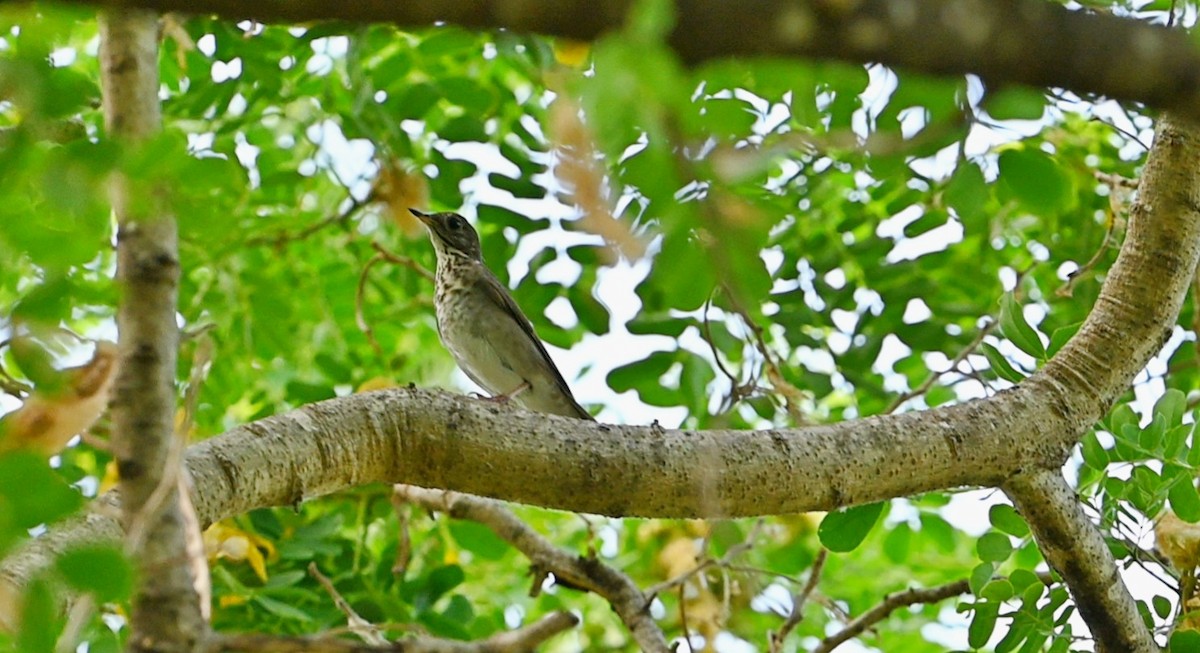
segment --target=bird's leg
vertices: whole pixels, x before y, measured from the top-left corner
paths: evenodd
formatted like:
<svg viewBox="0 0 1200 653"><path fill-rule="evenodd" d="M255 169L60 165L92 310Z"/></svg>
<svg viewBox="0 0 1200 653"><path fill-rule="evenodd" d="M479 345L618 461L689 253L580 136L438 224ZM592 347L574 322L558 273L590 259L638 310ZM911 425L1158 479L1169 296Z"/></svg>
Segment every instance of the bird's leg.
<svg viewBox="0 0 1200 653"><path fill-rule="evenodd" d="M507 393L486 397L479 395L475 395L480 398L489 401L503 404L515 398L532 387L528 381L523 381L520 385L513 390Z"/></svg>

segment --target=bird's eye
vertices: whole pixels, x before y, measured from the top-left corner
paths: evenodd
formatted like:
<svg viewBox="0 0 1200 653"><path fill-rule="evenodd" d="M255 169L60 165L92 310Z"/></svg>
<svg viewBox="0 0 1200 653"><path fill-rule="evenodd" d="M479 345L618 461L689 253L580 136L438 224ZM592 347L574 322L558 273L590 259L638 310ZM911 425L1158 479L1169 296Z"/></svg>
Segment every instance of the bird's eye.
<svg viewBox="0 0 1200 653"><path fill-rule="evenodd" d="M463 225L463 221L456 216L448 219L447 222L448 227L453 230L457 230L461 229Z"/></svg>

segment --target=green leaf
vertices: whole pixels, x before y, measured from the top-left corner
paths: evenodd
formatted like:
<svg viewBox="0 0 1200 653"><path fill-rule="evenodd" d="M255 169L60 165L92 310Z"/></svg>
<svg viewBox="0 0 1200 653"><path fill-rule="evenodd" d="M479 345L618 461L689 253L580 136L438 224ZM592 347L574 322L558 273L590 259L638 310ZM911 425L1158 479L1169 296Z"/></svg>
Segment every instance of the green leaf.
<svg viewBox="0 0 1200 653"><path fill-rule="evenodd" d="M1001 300L1000 327L1003 334L1008 339L1022 351L1037 359L1042 360L1046 359L1046 351L1038 334L1030 324L1025 320L1021 304L1016 301L1015 296L1011 293L1006 293Z"/></svg>
<svg viewBox="0 0 1200 653"><path fill-rule="evenodd" d="M1168 497L1172 509L1180 519L1190 523L1200 522L1200 495L1197 491L1194 478L1188 473L1183 472L1170 487Z"/></svg>
<svg viewBox="0 0 1200 653"><path fill-rule="evenodd" d="M979 593L980 598L984 598L993 601L1005 601L1013 597L1015 593L1012 584L1006 579L994 579L985 584Z"/></svg>
<svg viewBox="0 0 1200 653"><path fill-rule="evenodd" d="M1055 329L1051 334L1050 338L1050 342L1047 348L1047 355L1052 356L1058 352L1078 331L1083 323L1078 321L1077 323Z"/></svg>
<svg viewBox="0 0 1200 653"><path fill-rule="evenodd" d="M1098 470L1102 470L1106 469L1109 462L1108 452L1101 444L1095 431L1090 431L1082 437L1081 446L1081 451L1085 464L1094 469Z"/></svg>
<svg viewBox="0 0 1200 653"><path fill-rule="evenodd" d="M416 580L407 587L405 593L416 610L421 613L429 610L438 599L462 583L465 578L465 573L459 565L445 565L435 569L427 575Z"/></svg>
<svg viewBox="0 0 1200 653"><path fill-rule="evenodd" d="M1000 173L999 180L1003 188L1010 192L1025 209L1037 215L1052 216L1070 207L1073 203L1074 189L1070 179L1054 159L1039 150L1025 148L1006 150L1000 154L998 162Z"/></svg>
<svg viewBox="0 0 1200 653"><path fill-rule="evenodd" d="M509 550L508 544L491 529L477 522L460 520L450 522L449 529L455 540L460 546L486 560L500 560Z"/></svg>
<svg viewBox="0 0 1200 653"><path fill-rule="evenodd" d="M1165 597L1160 595L1155 595L1152 599L1152 606L1155 612L1160 619L1166 619L1171 615L1172 609L1171 601Z"/></svg>
<svg viewBox="0 0 1200 653"><path fill-rule="evenodd" d="M1013 507L1007 504L995 504L989 510L989 520L994 527L1003 532L1019 538L1023 538L1029 535L1029 528L1024 520Z"/></svg>
<svg viewBox="0 0 1200 653"><path fill-rule="evenodd" d="M437 129L438 135L452 142L487 142L489 139L483 123L472 115L462 115L451 119ZM502 177L494 173L490 176L497 177Z"/></svg>
<svg viewBox="0 0 1200 653"><path fill-rule="evenodd" d="M735 138L748 136L753 125L757 119L752 107L742 100L732 98L726 99L710 98L703 101L700 115L696 120L694 130L698 133L714 136L729 138Z"/></svg>
<svg viewBox="0 0 1200 653"><path fill-rule="evenodd" d="M976 552L980 559L984 561L996 563L1002 562L1008 558L1012 553L1013 549L1008 536L1002 533L990 532L981 536L978 540L976 546Z"/></svg>
<svg viewBox="0 0 1200 653"><path fill-rule="evenodd" d="M945 201L958 215L965 222L971 222L983 217L985 205L990 196L990 192L981 169L973 163L966 163L958 167L947 186L945 192Z"/></svg>
<svg viewBox="0 0 1200 653"><path fill-rule="evenodd" d="M906 523L902 522L890 530L884 539L883 550L888 559L896 564L903 564L908 558L913 537L913 529Z"/></svg>
<svg viewBox="0 0 1200 653"><path fill-rule="evenodd" d="M995 627L999 611L999 604L987 602L977 602L974 606L974 614L968 628L968 644L973 648L983 648L990 639Z"/></svg>
<svg viewBox="0 0 1200 653"><path fill-rule="evenodd" d="M1189 466L1195 467L1200 466L1200 438L1196 437L1200 434L1200 422L1197 422L1192 425L1191 434L1191 446L1187 454L1187 462Z"/></svg>
<svg viewBox="0 0 1200 653"><path fill-rule="evenodd" d="M120 600L129 596L133 585L133 569L123 551L117 547L109 545L94 544L83 546L69 550L59 557L55 565L69 585L81 592L90 592L101 602L111 602Z"/></svg>
<svg viewBox="0 0 1200 653"><path fill-rule="evenodd" d="M1153 409L1153 413L1156 417L1162 416L1165 426L1169 428L1180 424L1187 407L1187 399L1183 392L1175 388L1168 388L1156 402Z"/></svg>
<svg viewBox="0 0 1200 653"><path fill-rule="evenodd" d="M973 568L968 580L972 592L978 596L986 584L991 581L995 573L995 565L985 561L977 565Z"/></svg>
<svg viewBox="0 0 1200 653"><path fill-rule="evenodd" d="M62 624L56 599L49 583L41 578L26 586L20 611L20 630L17 636L18 650L22 653L54 653L56 640L62 628Z"/></svg>
<svg viewBox="0 0 1200 653"><path fill-rule="evenodd" d="M1170 637L1170 653L1194 653L1200 650L1200 631L1190 630L1175 630Z"/></svg>
<svg viewBox="0 0 1200 653"><path fill-rule="evenodd" d="M1024 375L1013 368L1004 356L990 344L985 343L981 343L980 347L989 363L990 368L996 373L998 377L1013 383L1019 383L1025 379Z"/></svg>
<svg viewBox="0 0 1200 653"><path fill-rule="evenodd" d="M985 96L984 107L990 116L998 120L1037 120L1042 117L1046 108L1046 99L1042 91L1022 86L1008 86L994 92L990 92Z"/></svg>
<svg viewBox="0 0 1200 653"><path fill-rule="evenodd" d="M26 452L16 452L0 456L0 498L5 499L15 521L20 527L28 529L41 524L56 521L75 511L82 503L81 495L48 467L45 458Z"/></svg>
<svg viewBox="0 0 1200 653"><path fill-rule="evenodd" d="M860 545L878 521L888 503L878 502L874 503L842 509L828 514L824 517L818 529L818 536L822 544L831 551L841 553L852 551Z"/></svg>
<svg viewBox="0 0 1200 653"><path fill-rule="evenodd" d="M488 174L488 181L493 187L510 192L514 197L522 199L543 199L546 195L546 189L534 183L531 179L523 178L514 179L495 172Z"/></svg>
<svg viewBox="0 0 1200 653"><path fill-rule="evenodd" d="M308 613L288 603L262 595L255 595L251 600L272 614L283 619L296 621L307 622L313 621L313 617Z"/></svg>
<svg viewBox="0 0 1200 653"><path fill-rule="evenodd" d="M1009 576L1009 580L1017 592L1023 592L1030 587L1037 586L1041 587L1041 581L1036 574L1029 570L1023 569L1015 569Z"/></svg>

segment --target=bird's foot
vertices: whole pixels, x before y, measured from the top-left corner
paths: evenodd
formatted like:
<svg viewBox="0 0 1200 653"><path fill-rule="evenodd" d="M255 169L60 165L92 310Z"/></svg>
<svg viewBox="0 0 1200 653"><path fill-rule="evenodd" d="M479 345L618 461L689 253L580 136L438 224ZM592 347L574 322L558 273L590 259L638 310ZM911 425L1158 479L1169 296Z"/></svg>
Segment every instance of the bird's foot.
<svg viewBox="0 0 1200 653"><path fill-rule="evenodd" d="M532 387L528 382L523 382L520 386L507 393L491 396L486 396L476 393L473 394L478 398L483 400L501 404L505 404Z"/></svg>

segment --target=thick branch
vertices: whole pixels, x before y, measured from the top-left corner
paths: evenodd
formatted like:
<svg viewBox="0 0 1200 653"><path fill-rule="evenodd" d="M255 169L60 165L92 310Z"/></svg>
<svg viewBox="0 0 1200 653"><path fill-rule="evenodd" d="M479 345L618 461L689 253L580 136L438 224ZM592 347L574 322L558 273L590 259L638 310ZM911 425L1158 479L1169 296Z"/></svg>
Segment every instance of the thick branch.
<svg viewBox="0 0 1200 653"><path fill-rule="evenodd" d="M728 56L785 55L837 59L855 63L878 62L936 74L977 74L993 84L1015 83L1055 87L1135 101L1200 119L1200 57L1183 32L1152 26L1134 20L1071 10L1044 0L751 0L733 3L726 0L678 0L678 20L669 41L685 62L694 63ZM93 0L90 4L112 7L137 7L269 22L302 22L321 20L389 22L408 27L426 27L439 21L471 28L509 30L591 40L622 25L632 0L561 0L550 5L512 0L444 0L434 3L401 3L379 0L340 2L333 0L292 0L288 2L248 3L235 0Z"/></svg>
<svg viewBox="0 0 1200 653"><path fill-rule="evenodd" d="M1073 491L1057 470L1035 468L1014 477L1004 486L1004 490L1030 525L1040 549L1048 562L1066 581L1080 614L1089 626L1101 652L1118 653L1133 653L1159 651L1157 646L1143 622L1132 597L1119 576L1115 561L1102 536L1088 519Z"/></svg>
<svg viewBox="0 0 1200 653"><path fill-rule="evenodd" d="M1200 131L1196 123L1186 122L1166 114L1158 121L1154 144L1148 156L1138 188L1137 201L1132 205L1125 243L1107 278L1095 305L1078 334L1045 366L1037 381L1049 384L1049 392L1057 396L1055 411L1066 418L1071 427L1056 438L1064 445L1072 445L1127 389L1130 381L1168 340L1189 287L1183 280L1192 278L1200 255L1200 166Z"/></svg>
<svg viewBox="0 0 1200 653"><path fill-rule="evenodd" d="M190 651L204 629L200 603L189 568L185 514L180 505L179 484L182 448L174 442L174 383L179 335L175 320L179 270L176 226L172 216L150 213L157 209L139 201L146 189L136 189L130 180L117 175L113 185L113 207L118 223L118 256L117 279L122 292L117 318L121 364L113 402L113 448L120 475L120 490L125 499L123 521L127 532L140 534L129 542L140 572L140 581L132 603L130 646L135 651ZM141 10L114 10L100 17L100 55L105 121L108 136L128 147L135 147L161 129L158 94L158 16Z"/></svg>

